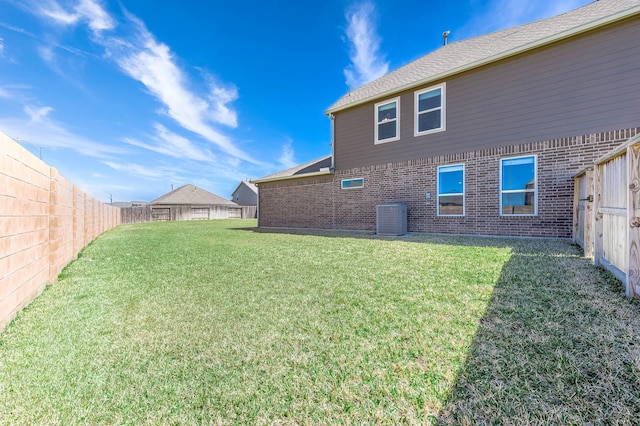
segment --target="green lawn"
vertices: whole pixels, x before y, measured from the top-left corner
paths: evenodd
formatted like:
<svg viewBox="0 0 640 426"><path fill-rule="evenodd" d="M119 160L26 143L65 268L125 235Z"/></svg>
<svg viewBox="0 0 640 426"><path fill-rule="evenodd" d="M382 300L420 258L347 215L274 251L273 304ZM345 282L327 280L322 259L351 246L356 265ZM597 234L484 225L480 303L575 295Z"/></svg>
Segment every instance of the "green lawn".
<svg viewBox="0 0 640 426"><path fill-rule="evenodd" d="M123 225L101 236L64 270L57 284L49 287L0 334L0 424L421 424L428 423L463 424L635 424L640 417L640 302L626 300L621 284L606 273L592 267L573 245L563 242L428 236L418 235L396 239L378 238L369 233L256 231L254 221L224 220Z"/></svg>

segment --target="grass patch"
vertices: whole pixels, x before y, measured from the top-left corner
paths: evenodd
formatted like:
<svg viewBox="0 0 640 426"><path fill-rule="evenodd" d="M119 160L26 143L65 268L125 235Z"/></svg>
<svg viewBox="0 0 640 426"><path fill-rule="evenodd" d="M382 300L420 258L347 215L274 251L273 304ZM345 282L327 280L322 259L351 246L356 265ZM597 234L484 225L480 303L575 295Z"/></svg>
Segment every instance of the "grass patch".
<svg viewBox="0 0 640 426"><path fill-rule="evenodd" d="M623 285L609 273L594 268L588 259L577 258L573 247L545 243L526 242L514 246L512 255L502 272L469 352L465 366L458 374L457 382L440 417L441 423L463 425L504 423L513 424L547 424L640 425L640 303L625 297Z"/></svg>
<svg viewBox="0 0 640 426"><path fill-rule="evenodd" d="M229 220L124 225L101 236L64 270L59 280L17 317L0 336L0 421L9 424L191 424L466 423L558 419L581 424L604 413L619 421L639 407L621 397L601 411L595 407L609 389L638 394L638 352L632 352L638 336L638 303L627 301L607 274L593 268L567 243L416 236L396 240L377 238L367 233L327 232L255 232L254 221ZM610 388L603 387L606 380L615 379Z"/></svg>

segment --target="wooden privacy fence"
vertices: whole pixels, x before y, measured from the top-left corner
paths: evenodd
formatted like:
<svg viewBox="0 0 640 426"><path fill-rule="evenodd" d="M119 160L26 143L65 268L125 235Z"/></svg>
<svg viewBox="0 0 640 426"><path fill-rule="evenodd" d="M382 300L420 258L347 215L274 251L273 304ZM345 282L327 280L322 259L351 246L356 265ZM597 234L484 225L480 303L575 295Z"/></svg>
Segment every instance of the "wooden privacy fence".
<svg viewBox="0 0 640 426"><path fill-rule="evenodd" d="M215 205L147 205L145 206L138 206L121 208L121 223L125 224L164 221L190 220L229 219L236 218L241 219L256 218L257 206L237 206Z"/></svg>
<svg viewBox="0 0 640 426"><path fill-rule="evenodd" d="M575 177L574 207L574 229L573 238L575 242L583 247L586 256L593 256L595 265L602 267L610 271L625 284L627 297L640 296L640 136L632 139L597 161L592 169L585 170Z"/></svg>

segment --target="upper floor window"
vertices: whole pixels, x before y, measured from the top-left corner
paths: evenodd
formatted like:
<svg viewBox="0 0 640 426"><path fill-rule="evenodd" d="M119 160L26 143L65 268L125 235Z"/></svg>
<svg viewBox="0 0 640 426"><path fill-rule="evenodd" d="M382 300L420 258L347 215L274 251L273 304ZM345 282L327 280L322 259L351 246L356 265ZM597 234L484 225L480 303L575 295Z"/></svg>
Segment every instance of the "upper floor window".
<svg viewBox="0 0 640 426"><path fill-rule="evenodd" d="M400 98L396 98L391 100L386 101L375 104L376 127L375 128L375 143L381 143L394 141L399 139L399 134Z"/></svg>
<svg viewBox="0 0 640 426"><path fill-rule="evenodd" d="M500 215L537 215L537 189L536 156L526 156L524 157L518 157L501 159L500 174Z"/></svg>
<svg viewBox="0 0 640 426"><path fill-rule="evenodd" d="M445 130L445 83L419 91L415 93L416 110L415 125L415 136L437 132Z"/></svg>
<svg viewBox="0 0 640 426"><path fill-rule="evenodd" d="M457 216L464 216L464 164L455 165L443 166L438 167L438 197L437 214L440 216L446 215Z"/></svg>

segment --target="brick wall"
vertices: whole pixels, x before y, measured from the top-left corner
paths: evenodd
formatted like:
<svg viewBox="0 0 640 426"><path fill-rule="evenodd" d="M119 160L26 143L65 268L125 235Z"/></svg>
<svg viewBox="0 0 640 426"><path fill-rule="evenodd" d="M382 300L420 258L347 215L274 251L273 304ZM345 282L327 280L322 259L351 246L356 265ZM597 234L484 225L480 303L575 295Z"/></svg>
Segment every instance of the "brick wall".
<svg viewBox="0 0 640 426"><path fill-rule="evenodd" d="M376 230L376 205L389 202L402 202L408 206L408 231L416 232L509 236L572 238L573 176L579 171L593 164L596 159L640 132L640 128L629 129L448 155L337 171L334 176L296 179L259 184L259 226L264 227ZM538 191L538 212L537 216L508 217L499 215L499 177L500 159L531 154L537 155ZM437 166L458 163L465 164L465 217L444 217L436 215L437 191ZM364 178L364 189L340 189L341 179ZM426 192L431 194L431 200L426 199Z"/></svg>
<svg viewBox="0 0 640 426"><path fill-rule="evenodd" d="M119 209L98 202L60 175L56 169L50 167L4 134L0 133L0 331L25 306L44 290L45 285L55 282L65 265L75 258L81 249L103 232L118 225L120 220Z"/></svg>

